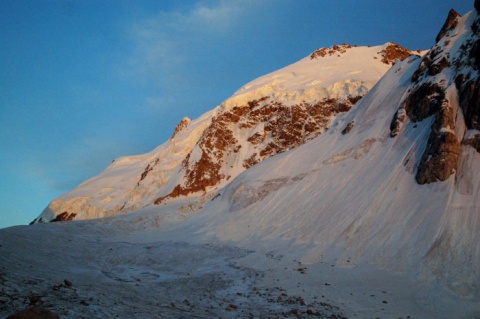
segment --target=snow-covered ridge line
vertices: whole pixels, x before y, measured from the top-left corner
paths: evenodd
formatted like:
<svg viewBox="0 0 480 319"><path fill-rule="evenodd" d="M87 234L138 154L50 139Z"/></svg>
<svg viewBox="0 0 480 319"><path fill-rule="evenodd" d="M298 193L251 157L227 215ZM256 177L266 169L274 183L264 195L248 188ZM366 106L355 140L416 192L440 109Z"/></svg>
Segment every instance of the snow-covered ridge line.
<svg viewBox="0 0 480 319"><path fill-rule="evenodd" d="M117 159L102 173L56 199L47 207L37 221L51 221L61 214L61 219L90 219L130 212L156 204L174 203L177 197L187 196L188 210L199 210L211 192L224 186L248 168L272 156L294 148L318 136L327 129L333 119L339 114L347 111L372 88L391 66L395 58L403 58L411 54L416 54L390 42L380 46L368 47L355 47L343 45L340 53L312 59L310 55L293 64L249 82L220 105L197 119L182 119L169 140L147 154ZM401 52L395 56L390 52Z"/></svg>
<svg viewBox="0 0 480 319"><path fill-rule="evenodd" d="M261 77L245 85L230 98L223 102L222 106L226 109L243 105L252 100L256 100L268 95L277 101L287 105L297 104L306 101L312 102L330 98L343 99L349 95L356 96L365 94L391 66L398 59L402 60L413 54L421 55L422 51L411 51L393 43L389 42L383 45L369 47L353 46L345 44L335 45L330 48L321 48L299 61L286 67ZM372 63L374 59L382 63Z"/></svg>

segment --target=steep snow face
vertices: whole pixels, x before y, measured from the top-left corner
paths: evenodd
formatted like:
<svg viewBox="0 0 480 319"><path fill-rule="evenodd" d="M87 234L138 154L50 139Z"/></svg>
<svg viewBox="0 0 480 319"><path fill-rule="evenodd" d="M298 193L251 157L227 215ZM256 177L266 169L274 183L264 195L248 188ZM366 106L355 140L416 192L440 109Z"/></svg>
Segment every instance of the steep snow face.
<svg viewBox="0 0 480 319"><path fill-rule="evenodd" d="M186 117L180 122L170 140L148 153L136 156L123 157L115 160L105 171L81 184L71 192L67 193L52 201L49 205L36 220L37 222L100 218L117 214L129 210L136 210L151 203L155 198L155 193L151 193L167 184L171 175L175 173L182 161L198 140L208 126L215 111L213 110L192 121ZM148 177L150 182L148 187L144 187L144 180Z"/></svg>
<svg viewBox="0 0 480 319"><path fill-rule="evenodd" d="M353 47L346 44L326 49L320 49L296 63L248 83L220 106L219 112L198 143L183 162L181 172L176 177L176 186L172 189L163 188L154 204L159 204L176 197L199 193L204 193L213 188L222 187L241 172L271 156L290 150L318 136L327 129L331 121L336 115L346 112L366 94L396 59L404 59L413 53L391 42L382 46L372 47Z"/></svg>
<svg viewBox="0 0 480 319"><path fill-rule="evenodd" d="M97 218L137 210L148 205L176 203L175 198L189 195L192 200L177 207L182 211L198 211L205 201L214 195L213 191L227 184L240 173L267 158L294 148L316 137L326 130L334 117L348 110L370 90L396 59L402 59L414 53L392 43L374 47L355 47L344 45L317 50L309 56L289 66L259 78L247 84L219 106L196 120L184 119L180 122L170 140L148 154L118 159L102 173L51 202L36 221L53 221Z"/></svg>
<svg viewBox="0 0 480 319"><path fill-rule="evenodd" d="M479 203L480 193L480 156L477 146L479 130L477 126L478 99L478 56L477 51L480 19L476 11L462 17L456 16L453 24L446 27L445 33L424 58L411 57L394 65L370 92L349 112L336 117L329 130L317 138L293 150L269 159L244 172L221 191L216 199L205 206L204 212L196 215L192 222L201 225L199 230L223 239L252 244L281 238L306 249L301 262L310 263L320 262L325 256L336 256L338 264L351 267L366 262L390 269L408 272L421 281L436 282L459 296L479 298L480 292L480 248L476 241L480 235ZM421 180L419 176L435 176L437 183ZM433 173L424 175L425 170Z"/></svg>

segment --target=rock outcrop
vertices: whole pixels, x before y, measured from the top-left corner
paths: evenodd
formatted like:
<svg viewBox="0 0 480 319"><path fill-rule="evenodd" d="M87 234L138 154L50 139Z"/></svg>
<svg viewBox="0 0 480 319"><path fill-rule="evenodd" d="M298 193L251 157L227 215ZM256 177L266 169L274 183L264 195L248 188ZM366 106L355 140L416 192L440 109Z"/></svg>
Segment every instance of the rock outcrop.
<svg viewBox="0 0 480 319"><path fill-rule="evenodd" d="M446 34L448 32L452 30L456 27L458 23L458 19L460 16L455 10L451 9L448 14L448 16L442 28L436 38L436 42L439 42Z"/></svg>
<svg viewBox="0 0 480 319"><path fill-rule="evenodd" d="M175 186L172 192L155 200L155 204L159 204L166 199L206 191L207 187L215 186L221 182L231 178L223 167L229 167L240 161L245 170L270 157L294 148L320 135L328 126L329 121L337 114L347 112L360 100L362 96L349 96L343 100L331 99L324 99L313 104L305 102L299 105L287 106L273 100L266 96L258 100L249 101L246 105L234 107L221 113L212 119L212 123L205 132L195 148L188 154L182 164L182 170L185 175L184 182ZM246 137L247 147L242 147L245 139L238 137ZM193 159L199 155L199 159Z"/></svg>
<svg viewBox="0 0 480 319"><path fill-rule="evenodd" d="M337 45L333 45L332 47L328 48L319 48L313 52L310 56L310 59L314 59L321 58L327 56L331 56L335 54L339 55L344 53L349 49L357 46L353 46L343 43L345 44Z"/></svg>
<svg viewBox="0 0 480 319"><path fill-rule="evenodd" d="M386 64L393 64L395 61L400 60L402 61L412 55L412 51L409 50L399 45L394 43L390 43L385 49L379 52L381 54L382 58L382 62Z"/></svg>
<svg viewBox="0 0 480 319"><path fill-rule="evenodd" d="M385 48L378 53L380 57L382 62L386 64L393 64L397 60L403 60L412 55L412 51L409 50L397 44L393 43L389 43ZM336 55L339 56L345 53L350 49L358 46L349 45L344 43L340 45L334 45L329 48L320 48L316 50L310 55L310 59L315 59L322 58L326 56L332 56ZM374 57L375 59L378 57Z"/></svg>
<svg viewBox="0 0 480 319"><path fill-rule="evenodd" d="M455 31L461 17L457 12L451 10L441 30L436 39L437 43L423 58L411 79L413 86L399 109L393 117L390 128L390 136L394 137L398 135L405 120L405 113L412 122L419 122L435 115L425 150L418 164L415 180L420 184L426 184L438 181L445 181L457 171L461 149L461 140L464 145L470 145L478 150L477 138L470 138L464 141L464 132L460 128L464 127L468 130L480 130L480 80L478 76L478 67L480 40L479 34L480 24L480 17L476 19L470 27L469 36L457 50L452 49L451 42L455 40L458 35ZM457 112L462 112L463 116L457 116ZM459 105L460 110L455 106Z"/></svg>
<svg viewBox="0 0 480 319"><path fill-rule="evenodd" d="M187 117L184 117L177 125L175 129L173 135L172 133L171 139L174 139L177 134L185 128L186 128L191 121L191 119Z"/></svg>

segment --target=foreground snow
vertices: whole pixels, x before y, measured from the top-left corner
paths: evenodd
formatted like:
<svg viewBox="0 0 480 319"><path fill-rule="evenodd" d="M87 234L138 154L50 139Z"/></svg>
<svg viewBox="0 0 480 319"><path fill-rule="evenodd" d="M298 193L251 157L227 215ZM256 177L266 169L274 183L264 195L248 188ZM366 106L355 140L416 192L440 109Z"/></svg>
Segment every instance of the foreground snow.
<svg viewBox="0 0 480 319"><path fill-rule="evenodd" d="M480 306L476 300L457 297L443 289L436 289L435 284L415 281L409 274L383 270L367 263L352 264L332 251L324 255L315 263L305 264L300 261L307 247L280 240L261 241L241 247L192 233L192 225L187 221L165 229L152 226L156 216L140 213L125 217L104 220L18 227L1 230L0 263L0 318L33 305L45 307L65 318L269 318L307 317L307 312L325 318L450 318L473 318L480 313ZM163 221L166 228L170 222Z"/></svg>

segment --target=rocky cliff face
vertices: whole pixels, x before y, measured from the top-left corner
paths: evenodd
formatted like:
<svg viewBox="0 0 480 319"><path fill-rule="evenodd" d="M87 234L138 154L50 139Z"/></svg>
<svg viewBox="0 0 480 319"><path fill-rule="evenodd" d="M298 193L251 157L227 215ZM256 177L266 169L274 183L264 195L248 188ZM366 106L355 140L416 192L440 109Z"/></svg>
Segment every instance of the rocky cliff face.
<svg viewBox="0 0 480 319"><path fill-rule="evenodd" d="M172 192L155 200L155 204L159 204L166 199L199 192L206 192L207 188L215 186L232 178L227 172L239 162L245 170L270 157L294 148L320 135L328 126L331 119L339 113L347 112L362 96L349 96L341 100L333 99L324 99L313 104L305 102L291 106L286 106L267 97L251 101L242 106L237 106L218 115L212 119L212 123L207 129L195 148L187 156L181 165L185 178L182 184L176 185ZM200 158L196 160L192 159L196 152L201 152Z"/></svg>
<svg viewBox="0 0 480 319"><path fill-rule="evenodd" d="M411 80L412 84L410 91L392 120L390 136L394 137L398 135L401 127L407 116L412 122L419 122L433 116L434 120L425 150L418 164L416 180L419 184L426 184L438 181L444 181L454 174L458 168L461 145L476 145L478 134L471 132L466 139L466 133L470 130L479 130L480 102L479 87L480 83L478 77L480 53L480 20L475 14L471 14L466 24L458 25L461 16L452 9L436 39L437 43L423 58L418 68L414 73Z"/></svg>

